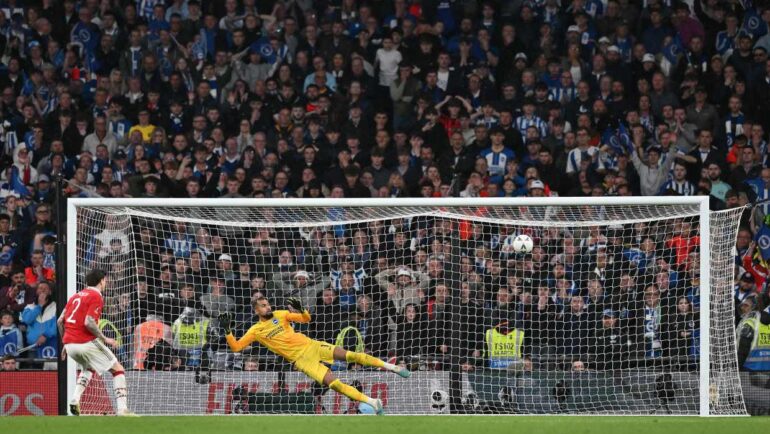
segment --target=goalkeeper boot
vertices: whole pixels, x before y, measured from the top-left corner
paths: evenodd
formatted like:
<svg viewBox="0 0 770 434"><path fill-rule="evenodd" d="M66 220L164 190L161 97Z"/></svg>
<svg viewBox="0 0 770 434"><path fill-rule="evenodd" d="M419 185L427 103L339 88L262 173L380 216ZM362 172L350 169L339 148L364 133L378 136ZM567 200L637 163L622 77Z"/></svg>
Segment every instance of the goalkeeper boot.
<svg viewBox="0 0 770 434"><path fill-rule="evenodd" d="M374 410L376 415L384 415L384 407L381 399L374 399L372 403L370 404Z"/></svg>
<svg viewBox="0 0 770 434"><path fill-rule="evenodd" d="M70 403L69 406L70 414L73 416L80 416L80 407L79 403Z"/></svg>
<svg viewBox="0 0 770 434"><path fill-rule="evenodd" d="M404 367L398 365L391 371L397 374L403 378L408 378L412 375L411 371Z"/></svg>

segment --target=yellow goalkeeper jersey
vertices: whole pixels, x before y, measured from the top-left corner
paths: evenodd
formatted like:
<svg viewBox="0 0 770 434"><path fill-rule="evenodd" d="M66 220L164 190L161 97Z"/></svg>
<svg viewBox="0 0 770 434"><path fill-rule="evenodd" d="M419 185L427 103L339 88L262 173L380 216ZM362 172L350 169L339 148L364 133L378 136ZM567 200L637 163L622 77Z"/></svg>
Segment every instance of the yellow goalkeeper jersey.
<svg viewBox="0 0 770 434"><path fill-rule="evenodd" d="M245 335L237 340L231 333L226 336L227 343L233 351L240 352L254 342L258 342L273 352L283 357L292 363L299 357L312 341L306 336L293 330L291 323L308 323L311 318L310 313L306 310L301 313L292 313L286 310L273 311L273 318L265 321L260 321L249 328Z"/></svg>

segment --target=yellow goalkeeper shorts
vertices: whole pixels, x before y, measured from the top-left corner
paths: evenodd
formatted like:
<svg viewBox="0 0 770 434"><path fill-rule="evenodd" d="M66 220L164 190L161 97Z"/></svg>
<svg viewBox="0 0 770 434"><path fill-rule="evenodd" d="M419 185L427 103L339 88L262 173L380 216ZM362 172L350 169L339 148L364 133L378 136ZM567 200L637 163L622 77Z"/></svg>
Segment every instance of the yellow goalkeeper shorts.
<svg viewBox="0 0 770 434"><path fill-rule="evenodd" d="M332 364L334 361L333 354L335 346L324 342L312 340L301 356L294 361L294 367L298 370L314 380L320 384L323 384L323 380L330 368L322 363Z"/></svg>

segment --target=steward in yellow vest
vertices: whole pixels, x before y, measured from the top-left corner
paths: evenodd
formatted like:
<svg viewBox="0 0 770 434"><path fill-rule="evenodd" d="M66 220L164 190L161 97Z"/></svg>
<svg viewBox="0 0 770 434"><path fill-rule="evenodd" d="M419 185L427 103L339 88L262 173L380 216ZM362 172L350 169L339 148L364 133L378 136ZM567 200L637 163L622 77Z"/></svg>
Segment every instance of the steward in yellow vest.
<svg viewBox="0 0 770 434"><path fill-rule="evenodd" d="M513 328L508 328L508 322L504 321L493 328L487 330L485 334L486 352L486 356L488 360L488 367L492 369L507 369L510 364L522 358L522 349L524 337L524 331Z"/></svg>

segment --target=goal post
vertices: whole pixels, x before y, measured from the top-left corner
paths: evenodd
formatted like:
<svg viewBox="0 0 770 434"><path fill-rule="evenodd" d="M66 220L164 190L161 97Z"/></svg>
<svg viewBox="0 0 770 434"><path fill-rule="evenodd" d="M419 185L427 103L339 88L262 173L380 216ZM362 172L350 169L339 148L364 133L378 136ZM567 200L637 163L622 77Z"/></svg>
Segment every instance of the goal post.
<svg viewBox="0 0 770 434"><path fill-rule="evenodd" d="M102 328L122 339L118 357L127 370L130 408L139 414L296 413L348 413L357 407L346 398L316 386L284 360L255 345L242 356L224 347L216 313L234 313L237 336L251 325L250 297L265 294L278 311L288 296L299 296L311 310L312 322L294 327L315 339L366 352L417 371L406 381L386 372L336 362L330 366L335 376L386 402L386 412L400 414L469 413L495 414L746 415L737 366L732 289L735 279L734 244L743 208L711 213L707 196L663 197L354 199L70 199L67 203L67 296L83 288L83 276L94 266L109 271ZM83 398L83 414L111 412L110 375L90 385ZM520 233L535 239L535 250L527 255L513 251L511 240ZM68 361L68 396L72 395L78 366Z"/></svg>

